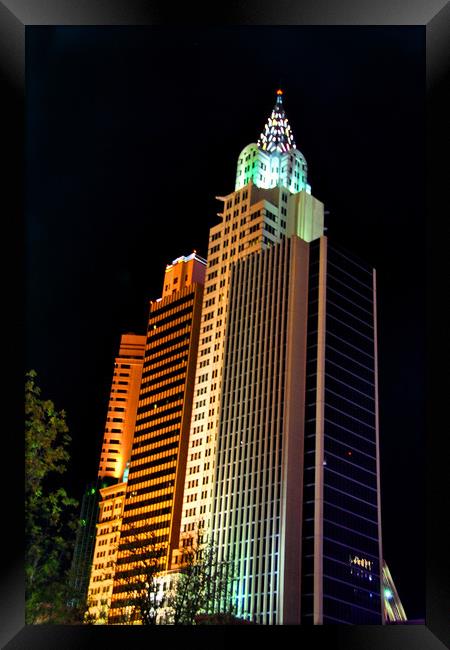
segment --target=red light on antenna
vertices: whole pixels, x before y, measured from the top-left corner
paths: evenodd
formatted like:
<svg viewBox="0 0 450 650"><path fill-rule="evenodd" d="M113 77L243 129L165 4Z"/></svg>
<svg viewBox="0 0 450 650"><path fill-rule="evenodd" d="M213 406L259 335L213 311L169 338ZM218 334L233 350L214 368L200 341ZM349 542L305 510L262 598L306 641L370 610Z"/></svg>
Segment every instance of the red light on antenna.
<svg viewBox="0 0 450 650"><path fill-rule="evenodd" d="M347 455L350 456L352 455L352 451L347 451Z"/></svg>
<svg viewBox="0 0 450 650"><path fill-rule="evenodd" d="M283 95L283 91L280 89L279 88L276 92L277 95Z"/></svg>

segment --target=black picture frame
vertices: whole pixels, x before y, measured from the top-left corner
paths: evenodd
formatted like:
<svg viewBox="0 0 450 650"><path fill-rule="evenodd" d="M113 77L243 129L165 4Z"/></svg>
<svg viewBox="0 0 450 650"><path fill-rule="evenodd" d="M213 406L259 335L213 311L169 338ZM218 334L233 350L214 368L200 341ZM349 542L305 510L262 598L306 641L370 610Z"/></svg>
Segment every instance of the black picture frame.
<svg viewBox="0 0 450 650"><path fill-rule="evenodd" d="M200 628L182 630L161 628L152 631L156 642L171 643L181 638L185 643L205 644L213 642L250 642L261 633L261 641L277 642L281 633L301 644L311 641L349 650L356 648L437 649L449 646L450 632L449 559L444 527L448 511L448 474L443 447L445 428L442 424L445 401L445 373L438 372L446 356L446 330L439 306L448 294L442 287L444 251L440 249L440 216L444 209L445 165L437 161L444 147L442 134L445 114L444 91L448 43L449 8L441 1L403 7L386 2L306 3L229 3L223 12L216 7L214 18L192 8L178 15L177 22L192 21L237 24L406 24L423 25L427 38L427 215L424 254L427 278L428 357L427 380L427 577L427 608L425 625L365 627L276 628L240 627L238 634L231 628L212 629ZM173 18L171 8L159 2L137 2L81 3L68 0L11 1L0 5L0 57L7 136L3 150L8 172L3 194L9 253L13 253L6 264L4 277L8 279L4 299L8 307L8 350L11 363L9 413L15 424L15 439L5 447L4 538L6 545L1 592L2 648L68 648L91 647L110 642L146 647L150 641L143 628L99 627L24 626L23 569L20 562L20 552L23 548L22 527L23 446L21 441L23 366L21 344L24 332L22 291L24 287L24 276L20 256L23 250L24 198L23 172L24 162L24 116L26 27L39 24L53 25L170 24Z"/></svg>

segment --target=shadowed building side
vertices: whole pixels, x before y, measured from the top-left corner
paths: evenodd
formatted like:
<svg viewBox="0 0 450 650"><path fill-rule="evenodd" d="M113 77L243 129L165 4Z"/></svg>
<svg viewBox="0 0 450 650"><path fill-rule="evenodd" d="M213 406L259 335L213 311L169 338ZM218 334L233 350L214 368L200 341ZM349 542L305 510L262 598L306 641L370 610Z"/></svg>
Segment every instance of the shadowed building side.
<svg viewBox="0 0 450 650"><path fill-rule="evenodd" d="M100 498L96 537L88 593L88 603L87 618L92 620L97 624L106 624L111 600L115 567L126 489L126 482L121 482L100 489Z"/></svg>

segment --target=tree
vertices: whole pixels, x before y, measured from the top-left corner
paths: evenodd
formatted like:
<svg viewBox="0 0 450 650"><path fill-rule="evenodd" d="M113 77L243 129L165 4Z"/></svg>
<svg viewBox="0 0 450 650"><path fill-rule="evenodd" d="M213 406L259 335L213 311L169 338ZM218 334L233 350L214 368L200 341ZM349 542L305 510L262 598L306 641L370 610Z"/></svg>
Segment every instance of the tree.
<svg viewBox="0 0 450 650"><path fill-rule="evenodd" d="M103 624L107 624L108 614L108 608L107 604L104 604L99 608L96 607L92 598L88 596L85 606L85 610L83 613L82 620L83 624L92 625Z"/></svg>
<svg viewBox="0 0 450 650"><path fill-rule="evenodd" d="M52 401L40 399L40 389L36 383L36 372L32 370L26 374L25 395L25 520L26 541L25 564L26 586L26 605L25 616L27 624L46 622L74 622L67 619L69 610L66 604L69 599L67 573L76 526L76 519L71 509L79 504L69 496L63 487L55 485L55 474L65 473L70 456L67 448L71 440L68 431L65 412L56 410Z"/></svg>
<svg viewBox="0 0 450 650"><path fill-rule="evenodd" d="M161 605L164 609L164 613L161 617L161 623L172 623L176 625L194 625L213 616L226 619L232 617L234 610L234 596L233 589L236 578L233 559L225 558L219 559L218 551L213 543L209 542L201 546L193 546L183 549L180 570L174 576L172 588L167 591L164 601Z"/></svg>
<svg viewBox="0 0 450 650"><path fill-rule="evenodd" d="M133 535L127 535L127 542L121 544L119 561L115 565L117 592L123 594L122 598L114 604L107 623L153 625L190 625L209 622L212 615L223 622L231 620L234 611L233 600L233 587L235 579L233 562L227 559L219 559L217 548L212 544L193 545L182 549L180 568L176 571L167 572L165 568L168 548L166 542L160 543L149 525L147 530L140 530ZM124 565L132 566L128 570Z"/></svg>
<svg viewBox="0 0 450 650"><path fill-rule="evenodd" d="M165 562L167 551L167 543L159 542L150 526L140 526L139 531L127 536L127 542L120 546L122 564L115 564L116 580L120 591L126 595L122 600L120 606L120 614L115 614L109 618L109 622L129 624L156 625L161 593L161 583L158 579L165 567ZM132 572L122 569L123 563L133 565ZM128 524L129 529L133 529L133 524Z"/></svg>

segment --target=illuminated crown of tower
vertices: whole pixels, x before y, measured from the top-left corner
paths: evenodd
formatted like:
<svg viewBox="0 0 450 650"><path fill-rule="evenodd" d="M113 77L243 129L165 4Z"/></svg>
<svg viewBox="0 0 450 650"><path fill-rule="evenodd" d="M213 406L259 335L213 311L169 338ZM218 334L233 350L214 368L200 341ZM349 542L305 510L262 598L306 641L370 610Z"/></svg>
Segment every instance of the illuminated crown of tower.
<svg viewBox="0 0 450 650"><path fill-rule="evenodd" d="M286 116L282 100L283 90L277 90L277 94L276 103L269 118L268 119L257 143L259 148L270 153L277 151L282 152L287 152L296 147L291 127Z"/></svg>
<svg viewBox="0 0 450 650"><path fill-rule="evenodd" d="M259 188L270 189L276 187L283 187L293 194L302 191L311 194L311 187L307 181L307 164L304 156L296 147L292 131L286 116L282 101L283 91L277 89L276 102L257 143L251 143L244 148L239 155L236 173L235 191L242 188L251 181Z"/></svg>

